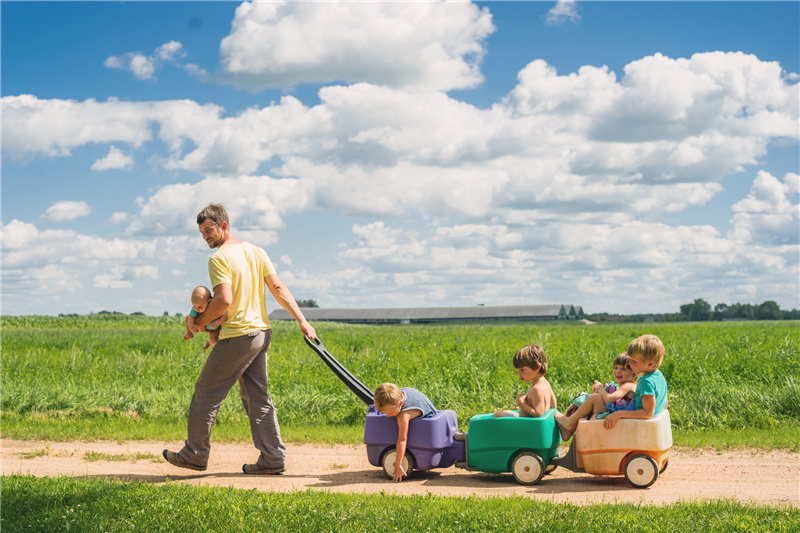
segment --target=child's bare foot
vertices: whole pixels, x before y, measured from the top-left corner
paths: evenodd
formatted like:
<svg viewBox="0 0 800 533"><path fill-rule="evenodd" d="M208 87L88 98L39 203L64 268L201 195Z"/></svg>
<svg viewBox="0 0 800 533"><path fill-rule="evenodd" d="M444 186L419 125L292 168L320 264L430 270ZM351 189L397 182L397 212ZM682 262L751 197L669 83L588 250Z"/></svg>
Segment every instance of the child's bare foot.
<svg viewBox="0 0 800 533"><path fill-rule="evenodd" d="M567 441L573 435L574 431L570 422L568 418L559 412L555 413L555 420L557 424L563 441Z"/></svg>
<svg viewBox="0 0 800 533"><path fill-rule="evenodd" d="M184 340L188 340L193 338L194 336L194 334L190 332L187 332L183 337Z"/></svg>

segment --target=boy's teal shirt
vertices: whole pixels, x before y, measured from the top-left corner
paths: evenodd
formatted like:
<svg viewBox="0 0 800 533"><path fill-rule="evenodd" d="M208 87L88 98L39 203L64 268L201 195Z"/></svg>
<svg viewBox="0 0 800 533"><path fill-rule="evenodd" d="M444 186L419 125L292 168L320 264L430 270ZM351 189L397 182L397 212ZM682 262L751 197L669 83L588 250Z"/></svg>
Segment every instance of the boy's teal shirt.
<svg viewBox="0 0 800 533"><path fill-rule="evenodd" d="M643 408L641 398L646 395L653 395L656 402L654 416L658 415L666 407L667 397L667 383L662 373L658 369L656 371L642 375L639 379L635 393L635 410L639 410Z"/></svg>

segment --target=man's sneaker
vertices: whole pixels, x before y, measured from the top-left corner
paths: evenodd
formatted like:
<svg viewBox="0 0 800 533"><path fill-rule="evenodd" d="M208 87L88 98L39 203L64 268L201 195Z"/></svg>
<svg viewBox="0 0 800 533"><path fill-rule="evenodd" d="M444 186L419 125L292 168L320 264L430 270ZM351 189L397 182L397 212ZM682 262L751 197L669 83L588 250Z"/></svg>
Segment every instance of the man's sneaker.
<svg viewBox="0 0 800 533"><path fill-rule="evenodd" d="M280 475L285 471L285 467L271 468L265 467L258 464L244 464L242 467L242 471L246 474L276 475Z"/></svg>
<svg viewBox="0 0 800 533"><path fill-rule="evenodd" d="M162 453L163 456L166 461L175 466L199 471L205 471L207 468L207 466L202 466L193 464L186 461L182 458L177 453L164 449Z"/></svg>

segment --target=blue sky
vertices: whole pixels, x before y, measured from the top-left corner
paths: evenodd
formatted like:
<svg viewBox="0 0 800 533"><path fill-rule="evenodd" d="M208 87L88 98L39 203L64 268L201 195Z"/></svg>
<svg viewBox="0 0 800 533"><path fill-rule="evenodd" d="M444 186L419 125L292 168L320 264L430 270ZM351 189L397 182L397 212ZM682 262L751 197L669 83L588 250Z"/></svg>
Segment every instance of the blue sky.
<svg viewBox="0 0 800 533"><path fill-rule="evenodd" d="M368 307L574 303L591 312L672 312L698 297L716 303L777 301L785 310L800 307L799 129L800 2L498 2L474 3L1 2L3 314L87 313L108 310L153 314L185 312L191 287L208 283L206 261L210 253L197 232L193 217L210 200L228 205L235 236L263 245L296 298L314 298L322 307Z"/></svg>

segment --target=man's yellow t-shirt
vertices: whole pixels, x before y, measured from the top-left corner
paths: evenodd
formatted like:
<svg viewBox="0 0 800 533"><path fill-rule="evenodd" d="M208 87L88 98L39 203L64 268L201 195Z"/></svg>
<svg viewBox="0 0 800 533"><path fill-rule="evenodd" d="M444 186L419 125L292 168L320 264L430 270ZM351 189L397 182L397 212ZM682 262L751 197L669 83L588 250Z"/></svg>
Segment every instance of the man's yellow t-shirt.
<svg viewBox="0 0 800 533"><path fill-rule="evenodd" d="M242 336L257 331L271 328L267 313L265 297L266 296L265 277L276 273L272 263L263 249L246 242L240 243L223 245L210 257L208 264L209 275L213 287L226 283L231 285L232 301L227 311L228 317L220 332L220 339Z"/></svg>

